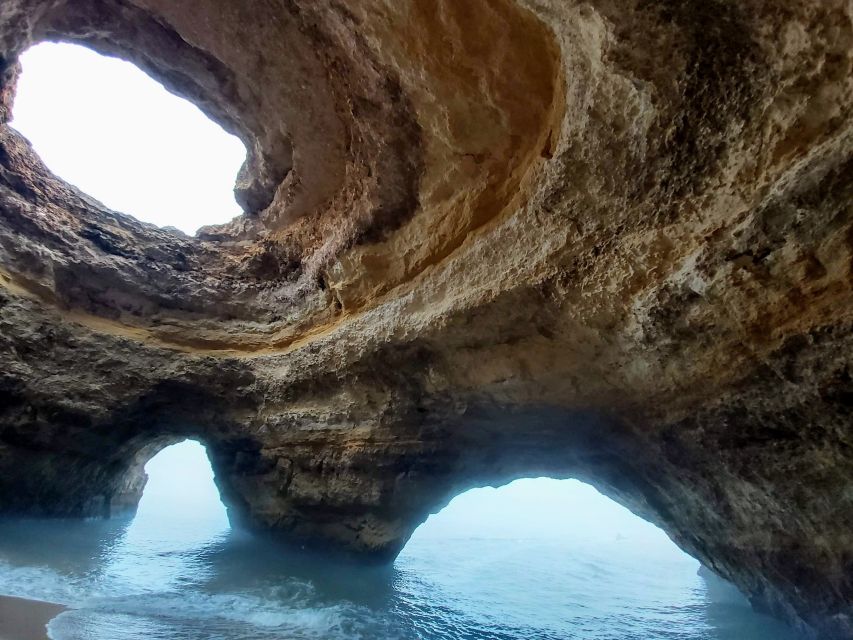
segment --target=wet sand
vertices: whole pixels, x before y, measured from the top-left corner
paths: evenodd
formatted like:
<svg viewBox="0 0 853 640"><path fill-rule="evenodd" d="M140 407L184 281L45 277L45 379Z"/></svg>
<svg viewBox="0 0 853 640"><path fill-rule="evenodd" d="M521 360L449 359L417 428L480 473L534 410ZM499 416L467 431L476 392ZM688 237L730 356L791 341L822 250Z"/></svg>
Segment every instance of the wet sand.
<svg viewBox="0 0 853 640"><path fill-rule="evenodd" d="M48 640L46 628L49 621L66 609L63 605L6 596L0 596L0 640Z"/></svg>

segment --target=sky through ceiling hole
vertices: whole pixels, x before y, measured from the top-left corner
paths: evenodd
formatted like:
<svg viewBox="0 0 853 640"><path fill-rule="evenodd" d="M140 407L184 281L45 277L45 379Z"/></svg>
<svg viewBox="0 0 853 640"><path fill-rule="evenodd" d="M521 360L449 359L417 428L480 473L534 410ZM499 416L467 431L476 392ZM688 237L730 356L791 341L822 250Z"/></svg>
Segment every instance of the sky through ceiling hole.
<svg viewBox="0 0 853 640"><path fill-rule="evenodd" d="M111 208L162 227L174 227L190 235L202 226L227 222L242 213L233 196L233 183L247 152L241 141L208 118L195 105L168 92L163 86L129 62L103 56L78 45L43 43L30 48L21 57L23 71L19 79L11 125L29 139L49 170Z"/></svg>

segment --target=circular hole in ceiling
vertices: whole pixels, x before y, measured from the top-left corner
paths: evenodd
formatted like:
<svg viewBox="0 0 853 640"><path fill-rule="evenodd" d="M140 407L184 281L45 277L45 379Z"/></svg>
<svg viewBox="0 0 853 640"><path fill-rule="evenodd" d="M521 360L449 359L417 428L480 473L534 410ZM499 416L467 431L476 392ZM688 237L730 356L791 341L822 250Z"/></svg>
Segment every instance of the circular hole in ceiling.
<svg viewBox="0 0 853 640"><path fill-rule="evenodd" d="M226 132L191 103L175 95L130 62L101 55L82 46L60 43L41 43L21 55L23 73L19 77L11 125L32 142L34 148L51 171L109 207L161 227L172 227L192 235L200 226L224 223L243 213L232 195L235 177L247 155L242 141Z"/></svg>

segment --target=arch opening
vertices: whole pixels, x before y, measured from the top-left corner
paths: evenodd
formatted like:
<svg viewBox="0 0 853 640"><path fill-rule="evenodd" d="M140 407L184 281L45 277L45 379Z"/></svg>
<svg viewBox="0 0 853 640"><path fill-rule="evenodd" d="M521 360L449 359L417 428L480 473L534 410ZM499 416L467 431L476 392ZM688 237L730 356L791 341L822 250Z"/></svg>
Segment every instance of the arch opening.
<svg viewBox="0 0 853 640"><path fill-rule="evenodd" d="M755 612L746 598L734 586L718 577L681 549L663 531L582 481L542 477L519 479L502 486L470 489L456 496L442 510L431 515L412 535L394 565L402 573L402 590L416 596L422 589L441 596L447 610L457 609L460 623L472 629L497 630L513 638L523 629L542 637L575 637L582 630L585 637L611 637L616 629L621 637L660 637L661 629L682 628L689 637L723 640L746 637L756 640L797 639L796 633L779 621Z"/></svg>
<svg viewBox="0 0 853 640"><path fill-rule="evenodd" d="M198 441L189 439L164 446L144 463L144 487L131 528L165 532L185 531L210 536L226 530L230 527L226 509L215 482L214 473L205 446Z"/></svg>
<svg viewBox="0 0 853 640"><path fill-rule="evenodd" d="M213 570L198 558L205 554L214 553L227 542L231 529L226 509L216 485L214 473L206 448L200 441L189 439L178 441L173 440L167 443L155 442L141 452L139 457L150 456L144 464L144 488L135 513L124 529L103 552L99 569L100 580L139 593L177 590L194 581L204 580ZM154 455L149 454L159 448Z"/></svg>
<svg viewBox="0 0 853 640"><path fill-rule="evenodd" d="M246 149L242 142L208 118L196 105L174 94L130 62L102 55L76 44L43 42L30 48L20 58L22 69L17 85L10 125L26 137L51 171L110 208L149 223L191 235L204 226L226 223L243 213L234 196L234 182L246 158Z"/></svg>

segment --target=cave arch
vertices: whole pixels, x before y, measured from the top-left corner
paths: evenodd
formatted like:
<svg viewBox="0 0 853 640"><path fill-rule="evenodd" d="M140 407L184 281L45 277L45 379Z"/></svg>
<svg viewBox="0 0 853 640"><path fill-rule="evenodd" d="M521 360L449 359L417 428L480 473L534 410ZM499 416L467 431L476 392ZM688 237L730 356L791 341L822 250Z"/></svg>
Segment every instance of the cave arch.
<svg viewBox="0 0 853 640"><path fill-rule="evenodd" d="M225 522L227 509L223 502L206 448L200 441L187 439L162 449L145 462L144 469L147 479L136 513L136 517L151 518L163 521Z"/></svg>
<svg viewBox="0 0 853 640"><path fill-rule="evenodd" d="M223 500L221 487L222 483L214 470L207 445L201 440L174 435L165 435L151 440L142 446L127 460L120 463L121 469L118 473L118 480L106 501L108 508L103 515L107 518L124 517L138 514L147 506L148 511L156 515L174 513L176 508L182 515L188 512L209 514L217 504L227 515L228 507ZM210 488L215 489L215 499L211 493Z"/></svg>
<svg viewBox="0 0 853 640"><path fill-rule="evenodd" d="M527 635L572 636L579 629L601 629L606 633L640 636L654 629L692 627L700 621L708 627L705 633L715 637L783 638L800 639L802 635L765 615L756 615L742 594L676 546L664 532L582 482L541 477L520 479L501 486L475 488L458 495L417 529L395 561L396 576L406 594L426 592L441 594L443 606L463 614L467 628L498 635L507 627L531 625ZM504 579L511 578L513 589L507 591ZM629 610L619 604L630 603Z"/></svg>
<svg viewBox="0 0 853 640"><path fill-rule="evenodd" d="M233 512L257 528L387 560L428 513L465 488L533 474L579 477L667 530L680 544L777 614L832 639L853 635L851 403L853 352L850 227L853 28L846 0L787 2L776 0L617 3L510 0L350 0L342 2L233 3L222 0L8 0L0 21L0 510L73 516L101 513L137 449L163 435L199 436L207 443ZM51 176L7 122L20 52L42 39L78 42L130 60L196 104L246 142L251 153L241 182L247 214L234 223L189 240L116 216Z"/></svg>
<svg viewBox="0 0 853 640"><path fill-rule="evenodd" d="M438 539L478 538L504 540L564 540L570 542L611 542L626 539L625 534L635 540L632 544L644 548L647 541L652 549L665 547L667 552L678 549L663 531L599 492L591 485L572 478L526 477L496 486L486 486L473 488L454 496L446 506L431 515L416 529L407 545L417 538Z"/></svg>

